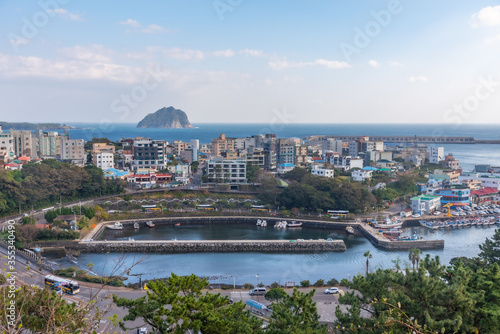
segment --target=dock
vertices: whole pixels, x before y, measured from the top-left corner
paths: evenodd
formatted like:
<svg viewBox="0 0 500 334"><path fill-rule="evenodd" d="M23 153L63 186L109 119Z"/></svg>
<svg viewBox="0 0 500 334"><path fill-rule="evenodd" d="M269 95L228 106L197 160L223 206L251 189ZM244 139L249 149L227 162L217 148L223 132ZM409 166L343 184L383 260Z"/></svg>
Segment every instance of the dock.
<svg viewBox="0 0 500 334"><path fill-rule="evenodd" d="M414 248L423 249L440 249L444 248L444 240L391 240L385 237L384 235L377 233L377 230L366 223L361 223L357 226L361 232L367 239L371 241L374 246L385 249L390 250L406 250Z"/></svg>

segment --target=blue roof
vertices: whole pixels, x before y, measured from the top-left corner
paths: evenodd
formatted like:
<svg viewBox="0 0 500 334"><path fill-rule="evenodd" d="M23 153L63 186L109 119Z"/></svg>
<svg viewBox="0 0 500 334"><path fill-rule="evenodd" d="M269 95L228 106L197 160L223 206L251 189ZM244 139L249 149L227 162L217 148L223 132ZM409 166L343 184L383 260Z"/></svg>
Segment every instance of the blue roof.
<svg viewBox="0 0 500 334"><path fill-rule="evenodd" d="M295 165L289 163L285 163L285 164L280 165L280 167L295 167Z"/></svg>
<svg viewBox="0 0 500 334"><path fill-rule="evenodd" d="M105 176L110 176L119 177L130 174L129 173L129 172L118 170L114 168L111 168L104 171Z"/></svg>
<svg viewBox="0 0 500 334"><path fill-rule="evenodd" d="M378 169L374 167L366 166L368 167L363 167L363 170L368 170L377 171Z"/></svg>
<svg viewBox="0 0 500 334"><path fill-rule="evenodd" d="M265 309L268 308L264 305L256 301L252 300L248 300L247 299L246 304L257 309Z"/></svg>

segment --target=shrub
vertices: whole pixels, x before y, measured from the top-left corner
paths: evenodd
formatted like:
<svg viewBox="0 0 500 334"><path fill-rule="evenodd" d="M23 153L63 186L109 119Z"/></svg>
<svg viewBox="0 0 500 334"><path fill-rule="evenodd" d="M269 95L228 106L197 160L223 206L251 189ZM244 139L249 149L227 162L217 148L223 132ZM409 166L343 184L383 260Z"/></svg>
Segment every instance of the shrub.
<svg viewBox="0 0 500 334"><path fill-rule="evenodd" d="M323 287L324 285L324 280L322 279L318 279L314 284L315 287Z"/></svg>
<svg viewBox="0 0 500 334"><path fill-rule="evenodd" d="M243 285L244 289L253 289L254 287L255 286L249 283L246 283Z"/></svg>
<svg viewBox="0 0 500 334"><path fill-rule="evenodd" d="M326 284L326 285L330 286L334 286L339 284L339 281L337 279L333 278L329 280Z"/></svg>
<svg viewBox="0 0 500 334"><path fill-rule="evenodd" d="M2 274L0 274L0 285L2 285L6 284L6 277Z"/></svg>
<svg viewBox="0 0 500 334"><path fill-rule="evenodd" d="M271 289L277 288L280 288L281 286L278 282L274 282L270 285Z"/></svg>
<svg viewBox="0 0 500 334"><path fill-rule="evenodd" d="M265 300L273 301L277 301L283 299L287 294L283 289L279 288L274 288L270 290L263 296L267 299Z"/></svg>
<svg viewBox="0 0 500 334"><path fill-rule="evenodd" d="M309 287L310 285L310 281L308 280L304 280L300 282L300 285L303 287Z"/></svg>

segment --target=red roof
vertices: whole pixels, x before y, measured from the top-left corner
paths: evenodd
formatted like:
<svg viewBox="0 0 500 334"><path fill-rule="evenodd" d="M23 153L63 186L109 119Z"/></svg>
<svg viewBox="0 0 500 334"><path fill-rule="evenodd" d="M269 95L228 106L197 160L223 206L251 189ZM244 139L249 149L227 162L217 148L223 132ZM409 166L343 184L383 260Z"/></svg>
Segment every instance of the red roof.
<svg viewBox="0 0 500 334"><path fill-rule="evenodd" d="M318 157L313 157L312 160L314 161L318 160L322 160L322 158Z"/></svg>
<svg viewBox="0 0 500 334"><path fill-rule="evenodd" d="M472 191L471 194L474 195L478 196L487 195L496 194L498 193L498 189L489 187L490 188L486 188Z"/></svg>
<svg viewBox="0 0 500 334"><path fill-rule="evenodd" d="M5 164L4 167L18 167L19 165L20 164L12 163L8 163L10 164Z"/></svg>
<svg viewBox="0 0 500 334"><path fill-rule="evenodd" d="M28 157L26 156L22 156L17 159L19 160L24 161L28 161L32 160Z"/></svg>

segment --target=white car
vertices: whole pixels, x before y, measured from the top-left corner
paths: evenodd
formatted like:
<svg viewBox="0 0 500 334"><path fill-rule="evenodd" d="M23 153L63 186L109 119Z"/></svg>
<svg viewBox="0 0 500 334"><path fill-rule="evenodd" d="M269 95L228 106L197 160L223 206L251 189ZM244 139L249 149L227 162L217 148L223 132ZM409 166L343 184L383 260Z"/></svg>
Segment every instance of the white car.
<svg viewBox="0 0 500 334"><path fill-rule="evenodd" d="M335 287L331 287L331 288L326 289L324 293L327 294L335 294L339 293L339 289Z"/></svg>
<svg viewBox="0 0 500 334"><path fill-rule="evenodd" d="M417 218L421 217L421 215L417 213L416 213L412 215L413 218Z"/></svg>
<svg viewBox="0 0 500 334"><path fill-rule="evenodd" d="M441 212L440 211L436 211L432 214L436 216L437 216L441 214Z"/></svg>

